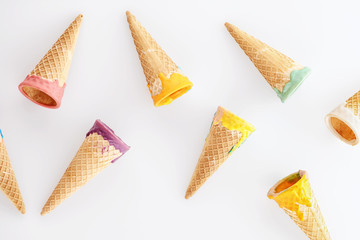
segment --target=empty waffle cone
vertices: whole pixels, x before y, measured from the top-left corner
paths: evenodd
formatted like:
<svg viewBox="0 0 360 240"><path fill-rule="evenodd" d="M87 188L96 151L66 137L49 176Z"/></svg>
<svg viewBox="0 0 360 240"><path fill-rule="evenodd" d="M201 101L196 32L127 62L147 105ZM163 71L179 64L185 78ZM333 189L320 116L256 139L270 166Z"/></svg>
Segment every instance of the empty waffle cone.
<svg viewBox="0 0 360 240"><path fill-rule="evenodd" d="M269 198L275 200L278 204L292 219L311 240L331 240L330 236L316 199L310 185L307 173L301 170L300 171L290 175L277 183L269 190L268 195Z"/></svg>
<svg viewBox="0 0 360 240"><path fill-rule="evenodd" d="M66 199L69 197L107 167L113 163L131 148L125 144L110 128L99 120L96 120L94 125L87 134L85 139L79 150L67 169L53 192L46 203L42 210L41 215L45 215L54 209Z"/></svg>
<svg viewBox="0 0 360 240"><path fill-rule="evenodd" d="M250 35L246 33L230 23L225 23L225 25L231 35L267 81L277 94L281 101L285 102L288 97L292 95L310 73L311 71L308 67L304 67L285 55Z"/></svg>
<svg viewBox="0 0 360 240"><path fill-rule="evenodd" d="M129 26L139 57L147 82L155 106L160 106L169 104L174 100L181 96L191 89L193 85L166 53L156 42L135 17L128 11L126 13Z"/></svg>
<svg viewBox="0 0 360 240"><path fill-rule="evenodd" d="M228 158L234 150L236 150L247 138L255 129L252 125L243 120L222 107L219 107L213 119L211 127L201 154L186 193L185 198L187 199L191 197L214 173Z"/></svg>
<svg viewBox="0 0 360 240"><path fill-rule="evenodd" d="M70 25L60 37L57 41L30 73L23 82L19 85L19 89L22 94L30 100L39 105L45 107L55 109L60 107L66 84L68 73L71 63L74 51L82 21L83 15L80 14Z"/></svg>
<svg viewBox="0 0 360 240"><path fill-rule="evenodd" d="M360 133L360 91L356 93L345 102L341 104L331 112L326 115L325 120L326 124L332 133L341 140L348 144L355 146L359 143Z"/></svg>
<svg viewBox="0 0 360 240"><path fill-rule="evenodd" d="M22 214L25 214L26 210L25 211L25 206L14 172L12 168L8 154L3 140L3 136L1 130L0 131L0 187L1 189L14 205Z"/></svg>

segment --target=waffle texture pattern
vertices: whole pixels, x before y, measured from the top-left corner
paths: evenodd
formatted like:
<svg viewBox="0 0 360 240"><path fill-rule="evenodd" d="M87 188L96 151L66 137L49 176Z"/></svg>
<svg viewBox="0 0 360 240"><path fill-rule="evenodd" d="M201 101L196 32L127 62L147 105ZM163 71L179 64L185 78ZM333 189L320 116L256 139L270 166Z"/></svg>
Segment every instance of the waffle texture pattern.
<svg viewBox="0 0 360 240"><path fill-rule="evenodd" d="M194 195L197 190L208 180L229 157L231 154L254 130L253 126L238 117L222 107L219 107L214 117L211 127L201 154L186 193L185 198L187 199ZM236 126L238 129L232 129L231 126ZM241 126L237 124L241 122Z"/></svg>
<svg viewBox="0 0 360 240"><path fill-rule="evenodd" d="M110 165L112 161L118 158L122 155L119 150L115 149L111 144L100 135L96 133L93 133L86 137L81 147L67 169L53 192L44 206L41 214L44 215L48 213L54 209L84 185Z"/></svg>
<svg viewBox="0 0 360 240"><path fill-rule="evenodd" d="M15 174L11 165L10 161L2 136L0 136L0 188L20 212L24 214L26 211L24 202L16 179Z"/></svg>
<svg viewBox="0 0 360 240"><path fill-rule="evenodd" d="M232 36L238 44L243 50L270 85L278 90L282 92L284 87L290 80L290 75L293 70L305 68L300 65L287 56L276 50L252 36L246 33L230 23L226 23L225 25Z"/></svg>
<svg viewBox="0 0 360 240"><path fill-rule="evenodd" d="M83 17L83 15L79 15L70 25L66 30L60 37L52 47L35 67L30 74L31 75L39 76L52 82L57 80L60 87L61 87L65 84L72 59L77 40Z"/></svg>

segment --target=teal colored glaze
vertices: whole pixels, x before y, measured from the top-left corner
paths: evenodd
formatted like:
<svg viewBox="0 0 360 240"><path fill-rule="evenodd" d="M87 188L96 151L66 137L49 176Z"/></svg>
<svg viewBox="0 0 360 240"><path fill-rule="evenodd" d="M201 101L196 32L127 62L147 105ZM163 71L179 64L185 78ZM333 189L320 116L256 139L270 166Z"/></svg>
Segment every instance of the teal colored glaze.
<svg viewBox="0 0 360 240"><path fill-rule="evenodd" d="M0 135L2 139L3 137L3 135L1 129L0 130Z"/></svg>
<svg viewBox="0 0 360 240"><path fill-rule="evenodd" d="M228 153L230 155L235 149L234 150L235 146L233 146Z"/></svg>
<svg viewBox="0 0 360 240"><path fill-rule="evenodd" d="M311 72L311 69L307 67L302 68L304 69L297 70L293 70L290 75L290 80L284 87L282 92L281 93L278 89L274 88L275 91L283 103L287 100L287 98L291 96L297 89L307 77Z"/></svg>

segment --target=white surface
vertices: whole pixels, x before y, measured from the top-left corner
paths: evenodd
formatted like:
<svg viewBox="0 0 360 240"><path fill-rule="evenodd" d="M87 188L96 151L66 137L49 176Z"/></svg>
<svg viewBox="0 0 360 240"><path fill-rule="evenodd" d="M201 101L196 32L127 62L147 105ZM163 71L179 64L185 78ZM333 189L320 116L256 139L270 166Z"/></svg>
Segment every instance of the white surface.
<svg viewBox="0 0 360 240"><path fill-rule="evenodd" d="M1 68L0 123L11 160L26 204L27 214L22 216L1 193L0 198L0 239L180 239L254 239L299 240L307 238L273 200L267 199L266 192L276 181L299 169L307 170L314 190L333 239L358 239L359 209L358 173L360 148L348 146L333 136L324 124L324 116L360 88L359 55L360 32L358 27L360 20L357 1L310 1L267 0L247 1L155 1L0 1L0 64ZM103 119L132 148L128 153L48 215L42 218L39 212L81 144L86 133L97 118ZM62 106L59 110L50 110L35 105L20 94L17 87L70 23L80 12L85 15L68 80ZM154 108L125 17L125 10L131 10L195 85L192 90L168 106ZM185 192L198 159L214 113L219 104L253 124L257 130L189 201L184 199ZM283 105L222 24L229 21L313 70L312 74L289 100Z"/></svg>

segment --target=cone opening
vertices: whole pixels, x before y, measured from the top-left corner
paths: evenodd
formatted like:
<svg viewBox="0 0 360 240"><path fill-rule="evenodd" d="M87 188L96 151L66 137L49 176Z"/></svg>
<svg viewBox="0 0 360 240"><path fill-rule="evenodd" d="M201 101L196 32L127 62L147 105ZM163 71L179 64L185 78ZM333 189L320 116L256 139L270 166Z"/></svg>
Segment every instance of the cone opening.
<svg viewBox="0 0 360 240"><path fill-rule="evenodd" d="M277 193L279 193L289 188L298 182L301 178L299 172L298 172L290 175L278 183L278 184L275 188L274 192Z"/></svg>
<svg viewBox="0 0 360 240"><path fill-rule="evenodd" d="M306 174L306 172L302 170L299 170L298 172L291 174L277 182L273 187L269 190L268 195L269 198L273 198L277 196L283 192L287 190L293 186L303 178Z"/></svg>
<svg viewBox="0 0 360 240"><path fill-rule="evenodd" d="M28 98L37 103L41 105L44 105L49 107L53 107L57 106L57 104L55 100L50 96L44 92L30 86L23 86L22 89Z"/></svg>
<svg viewBox="0 0 360 240"><path fill-rule="evenodd" d="M340 119L336 117L332 116L329 121L330 125L335 132L338 136L339 138L348 143L352 145L355 145L357 141L357 138L355 133L349 125Z"/></svg>
<svg viewBox="0 0 360 240"><path fill-rule="evenodd" d="M188 85L190 86L186 86L180 89L176 90L173 92L165 96L161 99L159 101L156 105L156 106L160 106L165 105L170 103L174 100L185 94L187 92L192 88L192 85Z"/></svg>

